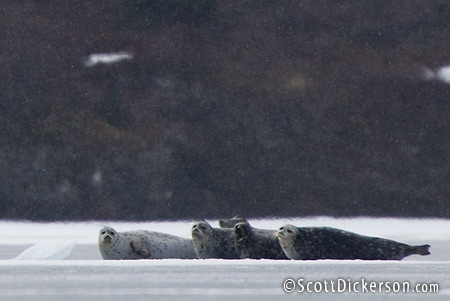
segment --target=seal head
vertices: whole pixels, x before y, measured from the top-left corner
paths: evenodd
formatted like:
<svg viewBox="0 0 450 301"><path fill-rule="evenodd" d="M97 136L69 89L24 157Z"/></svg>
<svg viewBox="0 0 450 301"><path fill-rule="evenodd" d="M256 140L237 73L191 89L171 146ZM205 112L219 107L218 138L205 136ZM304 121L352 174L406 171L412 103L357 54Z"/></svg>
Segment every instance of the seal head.
<svg viewBox="0 0 450 301"><path fill-rule="evenodd" d="M298 255L294 247L296 238L298 234L298 230L296 226L289 224L288 224L279 228L278 233L277 232L280 245L282 248L284 252L289 259L294 259L298 257Z"/></svg>
<svg viewBox="0 0 450 301"><path fill-rule="evenodd" d="M240 258L236 250L234 242L233 229L229 229L213 228L208 222L203 221L194 224L191 229L192 240L197 257L201 259L213 258L230 259L238 259Z"/></svg>
<svg viewBox="0 0 450 301"><path fill-rule="evenodd" d="M99 233L99 245L104 245L102 246L108 247L112 246L117 243L117 242L119 238L119 234L112 227L106 226L102 228Z"/></svg>

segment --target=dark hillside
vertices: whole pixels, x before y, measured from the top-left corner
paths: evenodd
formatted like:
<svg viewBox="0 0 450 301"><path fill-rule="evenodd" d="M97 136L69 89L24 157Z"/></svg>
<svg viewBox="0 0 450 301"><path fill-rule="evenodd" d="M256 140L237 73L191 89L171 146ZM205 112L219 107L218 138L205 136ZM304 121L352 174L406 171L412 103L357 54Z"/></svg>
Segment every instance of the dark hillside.
<svg viewBox="0 0 450 301"><path fill-rule="evenodd" d="M143 219L208 218L238 214L249 217L319 215L425 216L450 217L450 184L450 85L437 79L425 80L424 72L450 64L450 3L446 1L346 1L217 1L213 0L67 1L4 1L0 9L0 100L0 219L66 220L75 219ZM88 68L83 63L91 53L129 52L134 58L108 65L102 63Z"/></svg>

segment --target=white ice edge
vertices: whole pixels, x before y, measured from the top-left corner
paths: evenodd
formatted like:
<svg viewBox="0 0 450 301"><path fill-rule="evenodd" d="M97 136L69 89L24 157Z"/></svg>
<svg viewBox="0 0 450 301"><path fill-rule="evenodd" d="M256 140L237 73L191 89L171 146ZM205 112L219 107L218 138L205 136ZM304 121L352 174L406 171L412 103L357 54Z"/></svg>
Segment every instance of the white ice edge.
<svg viewBox="0 0 450 301"><path fill-rule="evenodd" d="M0 244L7 245L22 245L66 239L74 240L78 244L90 245L97 244L99 230L106 225L112 226L118 231L123 231L143 229L162 232L184 237L191 237L190 230L194 221L128 222L111 221L67 222L42 223L30 222L0 221ZM368 217L348 218L316 217L302 218L255 219L248 219L255 228L276 229L285 224L293 224L299 226L329 226L370 236L378 236L410 243L415 243L439 240L448 240L450 236L450 219L424 219L402 218L372 218ZM214 227L218 227L218 220L208 220Z"/></svg>

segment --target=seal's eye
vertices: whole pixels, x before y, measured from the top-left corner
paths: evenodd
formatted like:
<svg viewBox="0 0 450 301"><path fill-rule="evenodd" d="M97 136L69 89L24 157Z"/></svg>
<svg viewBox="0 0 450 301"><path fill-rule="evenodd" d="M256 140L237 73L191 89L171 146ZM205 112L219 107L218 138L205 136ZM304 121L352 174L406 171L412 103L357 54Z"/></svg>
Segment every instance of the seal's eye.
<svg viewBox="0 0 450 301"><path fill-rule="evenodd" d="M293 233L293 231L289 229L286 231L289 233Z"/></svg>
<svg viewBox="0 0 450 301"><path fill-rule="evenodd" d="M115 235L115 232L110 232L110 236L111 234L112 236Z"/></svg>
<svg viewBox="0 0 450 301"><path fill-rule="evenodd" d="M206 230L206 226L203 225L199 227L203 230Z"/></svg>
<svg viewBox="0 0 450 301"><path fill-rule="evenodd" d="M280 227L279 230L284 230L284 227Z"/></svg>
<svg viewBox="0 0 450 301"><path fill-rule="evenodd" d="M107 233L104 231L101 232L102 236L103 235Z"/></svg>

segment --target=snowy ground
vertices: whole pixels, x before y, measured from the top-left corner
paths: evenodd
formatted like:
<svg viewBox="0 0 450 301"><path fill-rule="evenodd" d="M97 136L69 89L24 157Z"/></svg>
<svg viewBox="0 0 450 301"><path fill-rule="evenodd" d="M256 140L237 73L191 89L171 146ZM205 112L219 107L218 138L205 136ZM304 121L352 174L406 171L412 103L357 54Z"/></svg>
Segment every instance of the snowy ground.
<svg viewBox="0 0 450 301"><path fill-rule="evenodd" d="M421 300L425 299L450 300L450 220L432 219L375 219L371 218L341 219L320 217L308 219L249 220L254 227L276 229L287 222L300 226L331 226L367 235L380 236L412 244L431 244L431 256L411 256L400 262L362 261L283 261L261 260L178 260L102 261L97 246L97 233L105 225L109 225L120 231L143 229L165 232L190 238L190 227L192 223L188 221L151 223L96 222L70 223L29 223L0 221L0 300L131 300L175 300L183 296L183 300L228 300L233 299L254 300L302 299L315 300L345 299L370 300L383 300L390 297L399 300ZM439 293L416 293L419 289L433 290L434 284L438 284ZM284 282L287 289L293 289L292 293L286 293L283 287ZM309 283L309 289L322 291L321 293L307 292ZM65 256L72 250L66 260L54 260ZM360 293L349 292L350 285ZM32 246L32 252L22 253ZM217 221L210 221L213 226L217 226ZM295 280L295 285L287 278ZM30 258L35 260L20 260Z"/></svg>

